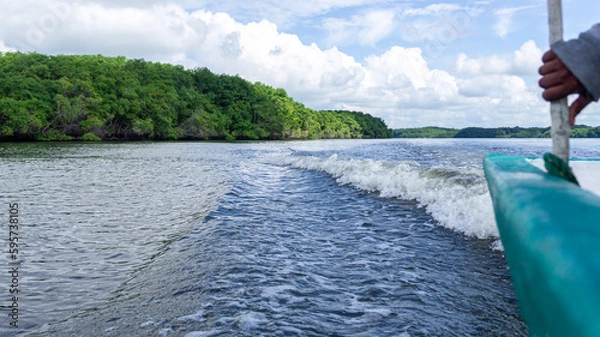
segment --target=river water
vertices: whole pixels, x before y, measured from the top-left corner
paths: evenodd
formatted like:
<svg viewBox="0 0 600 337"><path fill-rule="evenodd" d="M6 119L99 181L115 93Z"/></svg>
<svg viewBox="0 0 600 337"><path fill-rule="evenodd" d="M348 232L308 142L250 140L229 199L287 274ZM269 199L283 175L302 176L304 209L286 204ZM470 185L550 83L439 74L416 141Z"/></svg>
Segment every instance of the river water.
<svg viewBox="0 0 600 337"><path fill-rule="evenodd" d="M538 156L550 150L549 140L396 140L214 143L117 143L111 144L53 143L0 144L0 210L4 224L3 252L9 251L9 204L18 204L19 220L18 328L10 327L11 282L9 253L2 254L6 271L0 274L0 336L402 336L528 336L519 313L498 236L481 163L487 153L505 153ZM583 158L600 157L600 140L573 140L572 155Z"/></svg>

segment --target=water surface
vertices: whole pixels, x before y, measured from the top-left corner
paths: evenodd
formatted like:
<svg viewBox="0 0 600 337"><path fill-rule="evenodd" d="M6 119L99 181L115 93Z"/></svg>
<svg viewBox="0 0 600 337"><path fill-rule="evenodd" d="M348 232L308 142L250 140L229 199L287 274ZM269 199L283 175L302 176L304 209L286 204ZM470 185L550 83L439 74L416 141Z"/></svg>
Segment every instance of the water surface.
<svg viewBox="0 0 600 337"><path fill-rule="evenodd" d="M527 336L519 314L502 251L496 250L498 238L480 160L490 152L538 156L549 149L548 140L384 140L244 143L0 144L0 174L3 178L0 199L8 217L8 203L19 203L21 220L20 327L16 332L8 326L9 319L0 319L0 335L61 336ZM577 157L599 157L597 141L573 141L573 152ZM2 303L10 301L7 291Z"/></svg>

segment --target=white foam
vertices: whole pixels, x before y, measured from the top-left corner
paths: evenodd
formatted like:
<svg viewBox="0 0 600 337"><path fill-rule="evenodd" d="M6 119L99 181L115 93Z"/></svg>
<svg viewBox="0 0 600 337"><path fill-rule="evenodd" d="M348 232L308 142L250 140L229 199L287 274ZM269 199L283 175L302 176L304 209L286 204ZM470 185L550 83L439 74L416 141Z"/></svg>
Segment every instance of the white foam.
<svg viewBox="0 0 600 337"><path fill-rule="evenodd" d="M118 327L112 326L114 327L110 327L104 330L105 334L106 333L112 332L118 329Z"/></svg>
<svg viewBox="0 0 600 337"><path fill-rule="evenodd" d="M481 238L498 238L498 234L491 201L483 174L483 170L465 169L454 171L443 168L425 168L414 162L390 162L370 160L348 159L342 159L335 156L327 158L322 158L307 156L294 156L288 157L284 160L286 164L296 168L326 172L336 179L339 184L350 185L365 191L378 193L383 197L393 197L418 201L441 225L466 235Z"/></svg>
<svg viewBox="0 0 600 337"><path fill-rule="evenodd" d="M237 322L238 326L244 330L250 330L258 328L262 324L264 324L268 322L265 315L261 313L252 312L248 312L243 314L238 317Z"/></svg>
<svg viewBox="0 0 600 337"><path fill-rule="evenodd" d="M157 325L159 324L154 321L148 321L146 322L145 322L141 324L140 325L141 328L144 328Z"/></svg>
<svg viewBox="0 0 600 337"><path fill-rule="evenodd" d="M207 337L212 336L218 334L222 333L221 332L220 330L212 330L210 331L194 331L189 333L184 336L187 337Z"/></svg>
<svg viewBox="0 0 600 337"><path fill-rule="evenodd" d="M157 333L161 336L167 336L169 334L174 332L175 331L171 328L165 328L163 329L162 329Z"/></svg>
<svg viewBox="0 0 600 337"><path fill-rule="evenodd" d="M201 322L205 321L204 314L205 314L204 310L200 310L200 311L194 314L183 316L178 318L178 320L183 321L196 321Z"/></svg>
<svg viewBox="0 0 600 337"><path fill-rule="evenodd" d="M279 285L281 286L266 287L262 292L261 296L267 298L278 298L282 296L282 293L284 293L290 290L296 290L296 288L290 285Z"/></svg>
<svg viewBox="0 0 600 337"><path fill-rule="evenodd" d="M387 317L394 313L388 308L374 308L372 309L367 310L367 312L377 314L383 317Z"/></svg>

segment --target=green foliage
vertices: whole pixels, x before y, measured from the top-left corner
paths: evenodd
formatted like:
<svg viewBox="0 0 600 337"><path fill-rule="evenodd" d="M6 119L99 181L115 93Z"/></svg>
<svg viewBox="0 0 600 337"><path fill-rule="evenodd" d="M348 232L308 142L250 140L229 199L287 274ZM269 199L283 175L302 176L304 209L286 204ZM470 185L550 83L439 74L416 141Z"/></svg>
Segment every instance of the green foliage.
<svg viewBox="0 0 600 337"><path fill-rule="evenodd" d="M543 128L531 127L533 128L511 127L504 127L502 128L466 128L459 131L455 136L455 138L545 138L550 136L549 127Z"/></svg>
<svg viewBox="0 0 600 337"><path fill-rule="evenodd" d="M452 138L460 131L457 129L446 128L436 127L424 127L422 128L413 128L397 129L393 130L393 137L396 138Z"/></svg>
<svg viewBox="0 0 600 337"><path fill-rule="evenodd" d="M89 133L84 134L82 138L83 141L101 141L102 139L94 134L94 133L89 132Z"/></svg>
<svg viewBox="0 0 600 337"><path fill-rule="evenodd" d="M49 130L49 131L43 134L36 134L36 140L45 141L66 141L73 140L73 137L69 136L62 132L55 130Z"/></svg>
<svg viewBox="0 0 600 337"><path fill-rule="evenodd" d="M295 101L282 89L276 89L261 83L251 83L237 76L217 75L204 68L187 70L180 66L96 55L72 56L65 55L49 56L33 53L0 53L0 139L60 140L122 140L203 139L298 139L339 138L374 138L391 137L391 132L382 120L360 112L338 111L314 111Z"/></svg>
<svg viewBox="0 0 600 337"><path fill-rule="evenodd" d="M551 128L529 127L530 128L516 127L486 128L470 127L462 129L452 129L433 127L426 127L422 128L417 128L397 129L393 130L393 134L394 138L551 138ZM571 138L600 138L600 127L593 127L582 125L577 125L571 129Z"/></svg>
<svg viewBox="0 0 600 337"><path fill-rule="evenodd" d="M600 138L600 127L593 127L582 125L577 125L572 128L571 133L571 137L574 138Z"/></svg>
<svg viewBox="0 0 600 337"><path fill-rule="evenodd" d="M343 122L345 122L351 135L362 134L362 138L392 138L393 134L382 119L361 112L351 111L331 111L341 116Z"/></svg>
<svg viewBox="0 0 600 337"><path fill-rule="evenodd" d="M487 128L473 127L469 127L461 130L453 137L456 138L506 138L506 133L503 129L499 128Z"/></svg>

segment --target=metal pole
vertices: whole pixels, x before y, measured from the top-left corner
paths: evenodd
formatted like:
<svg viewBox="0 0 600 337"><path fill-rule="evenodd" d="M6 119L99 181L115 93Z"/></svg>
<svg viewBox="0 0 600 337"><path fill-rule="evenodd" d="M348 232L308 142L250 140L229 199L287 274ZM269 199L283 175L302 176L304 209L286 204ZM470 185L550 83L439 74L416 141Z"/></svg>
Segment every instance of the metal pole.
<svg viewBox="0 0 600 337"><path fill-rule="evenodd" d="M567 97L559 100L551 102L552 135L553 147L553 154L568 163L569 155L569 140L571 128L569 122L569 113ZM548 0L549 27L550 33L550 44L563 39L563 33L562 10L561 0Z"/></svg>

